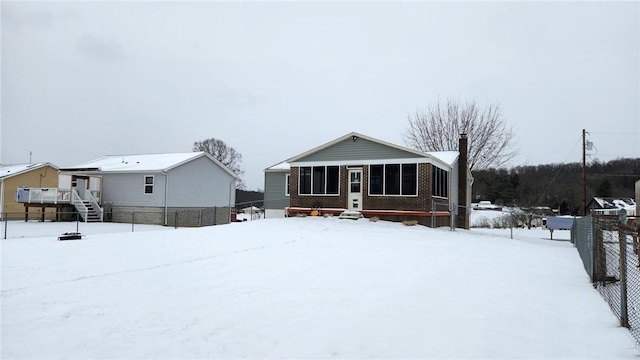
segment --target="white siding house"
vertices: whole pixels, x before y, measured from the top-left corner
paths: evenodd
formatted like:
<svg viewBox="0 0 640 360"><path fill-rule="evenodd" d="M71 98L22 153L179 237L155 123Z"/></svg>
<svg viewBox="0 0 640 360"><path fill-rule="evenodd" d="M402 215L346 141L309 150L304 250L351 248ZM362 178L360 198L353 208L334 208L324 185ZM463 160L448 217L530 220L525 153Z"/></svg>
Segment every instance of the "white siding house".
<svg viewBox="0 0 640 360"><path fill-rule="evenodd" d="M127 155L110 155L78 165L72 168L62 169L63 176L71 174L75 178L100 176L101 192L100 201L105 213L105 220L117 222L130 222L134 216L136 222L169 225L174 225L177 219L180 226L196 226L229 223L231 214L230 208L235 202L235 183L237 175L205 152L184 153Z"/></svg>

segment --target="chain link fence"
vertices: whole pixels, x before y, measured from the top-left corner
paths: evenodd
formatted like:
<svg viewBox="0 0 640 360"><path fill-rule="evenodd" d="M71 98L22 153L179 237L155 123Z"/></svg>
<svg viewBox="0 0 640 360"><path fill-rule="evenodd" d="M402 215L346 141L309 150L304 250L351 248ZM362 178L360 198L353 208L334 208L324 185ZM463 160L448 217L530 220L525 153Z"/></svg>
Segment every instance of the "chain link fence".
<svg viewBox="0 0 640 360"><path fill-rule="evenodd" d="M626 216L589 216L580 219L576 219L571 236L572 241L577 248L585 268L591 279L595 288L609 305L612 311L618 318L621 326L627 327L636 341L640 346L640 259L638 218L626 218Z"/></svg>
<svg viewBox="0 0 640 360"><path fill-rule="evenodd" d="M175 208L164 211L133 211L110 209L104 212L102 222L124 224L130 225L130 231L135 231L137 225L153 225L177 228L182 227L198 227L218 225L229 223L231 216L231 210L228 206L196 209L184 208ZM92 224L92 222L85 222L77 211L51 211L47 209L44 211L30 212L25 219L25 212L0 213L2 227L1 238L6 239L14 237L26 237L25 227L21 224L29 223L34 225L38 223L47 222L65 224L54 229L66 229L78 231L82 227L87 227L83 224ZM43 235L40 230L33 233ZM46 235L56 235L52 233Z"/></svg>

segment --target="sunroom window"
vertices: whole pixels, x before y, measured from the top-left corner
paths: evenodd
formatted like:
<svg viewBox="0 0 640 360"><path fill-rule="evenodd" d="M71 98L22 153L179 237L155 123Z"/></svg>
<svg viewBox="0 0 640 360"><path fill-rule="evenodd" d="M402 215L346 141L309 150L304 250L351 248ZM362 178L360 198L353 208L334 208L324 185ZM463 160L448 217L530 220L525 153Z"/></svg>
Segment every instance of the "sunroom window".
<svg viewBox="0 0 640 360"><path fill-rule="evenodd" d="M394 195L413 196L417 195L418 178L417 175L417 164L386 164L382 165L369 165L369 195Z"/></svg>
<svg viewBox="0 0 640 360"><path fill-rule="evenodd" d="M300 167L300 179L299 194L304 195L335 195L339 194L339 175L340 171L338 166L316 166L312 167Z"/></svg>
<svg viewBox="0 0 640 360"><path fill-rule="evenodd" d="M440 197L448 197L448 172L432 164L432 195Z"/></svg>

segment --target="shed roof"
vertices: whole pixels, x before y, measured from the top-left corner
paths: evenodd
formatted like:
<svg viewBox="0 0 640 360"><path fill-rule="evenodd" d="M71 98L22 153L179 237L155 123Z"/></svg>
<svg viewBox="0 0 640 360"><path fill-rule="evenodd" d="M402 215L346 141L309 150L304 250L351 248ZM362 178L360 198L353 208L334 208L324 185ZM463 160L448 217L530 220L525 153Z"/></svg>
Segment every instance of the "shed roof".
<svg viewBox="0 0 640 360"><path fill-rule="evenodd" d="M0 165L0 179L4 179L24 173L37 169L47 166L50 166L58 170L58 167L50 163L46 162L47 163L25 164L4 165Z"/></svg>

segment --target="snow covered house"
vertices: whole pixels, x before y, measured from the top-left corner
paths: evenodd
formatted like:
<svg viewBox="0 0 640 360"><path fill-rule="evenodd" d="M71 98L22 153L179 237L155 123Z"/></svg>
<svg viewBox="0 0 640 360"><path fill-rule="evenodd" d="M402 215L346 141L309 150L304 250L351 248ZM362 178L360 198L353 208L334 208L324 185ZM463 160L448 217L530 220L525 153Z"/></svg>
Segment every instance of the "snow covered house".
<svg viewBox="0 0 640 360"><path fill-rule="evenodd" d="M471 207L471 186L473 179L467 164L467 135L460 136L460 151L423 152L396 145L353 132L265 169L265 217L294 216L299 213L326 213L339 214L345 211L357 212L366 217L376 216L381 219L394 221L413 220L428 226L449 226L453 214L456 227L469 228L469 215Z"/></svg>
<svg viewBox="0 0 640 360"><path fill-rule="evenodd" d="M628 216L636 216L636 203L633 198L613 198L595 197L587 204L587 208L590 213L600 215L618 215L620 210L625 210Z"/></svg>
<svg viewBox="0 0 640 360"><path fill-rule="evenodd" d="M122 222L131 222L174 226L177 219L179 226L200 226L230 223L231 207L235 202L235 182L238 176L225 166L205 152L147 154L133 155L110 155L69 168L61 169L61 180L76 188L86 189L95 194L105 221ZM62 180L66 176L67 180Z"/></svg>
<svg viewBox="0 0 640 360"><path fill-rule="evenodd" d="M18 189L31 187L36 187L48 189L55 189L58 185L58 167L50 163L37 163L35 164L27 164L5 165L0 166L0 219L18 219L24 217L25 210L25 206L19 202L18 196L24 196L25 192ZM32 213L31 218L42 218L45 214L43 207L41 212L37 214Z"/></svg>

